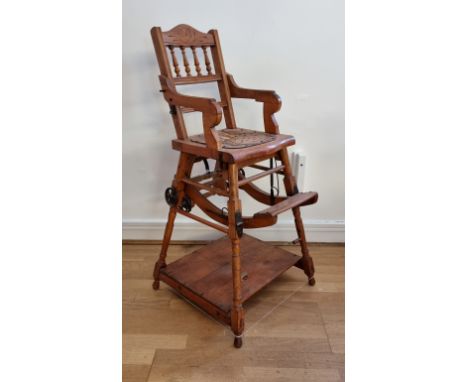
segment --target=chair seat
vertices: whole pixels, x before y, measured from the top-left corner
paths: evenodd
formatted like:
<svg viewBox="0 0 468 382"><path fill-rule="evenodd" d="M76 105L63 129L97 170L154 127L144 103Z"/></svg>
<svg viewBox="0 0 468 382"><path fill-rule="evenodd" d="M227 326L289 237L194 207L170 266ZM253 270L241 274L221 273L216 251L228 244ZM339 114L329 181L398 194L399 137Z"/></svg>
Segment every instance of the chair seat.
<svg viewBox="0 0 468 382"><path fill-rule="evenodd" d="M228 149L237 149L255 146L275 140L275 135L259 131L239 128L234 129L224 129L217 131L220 140L223 148ZM204 144L206 143L204 134L200 134L189 137L192 142Z"/></svg>
<svg viewBox="0 0 468 382"><path fill-rule="evenodd" d="M281 134L271 134L253 130L235 128L237 129L227 129L219 130L218 135L222 143L222 147L219 151L223 161L230 163L236 163L249 161L255 158L258 163L260 157L269 157L283 148L295 144L294 136ZM176 139L172 141L172 145L173 149L191 154L200 155L208 158L219 159L216 153L211 152L206 145L203 134L191 136L186 139Z"/></svg>

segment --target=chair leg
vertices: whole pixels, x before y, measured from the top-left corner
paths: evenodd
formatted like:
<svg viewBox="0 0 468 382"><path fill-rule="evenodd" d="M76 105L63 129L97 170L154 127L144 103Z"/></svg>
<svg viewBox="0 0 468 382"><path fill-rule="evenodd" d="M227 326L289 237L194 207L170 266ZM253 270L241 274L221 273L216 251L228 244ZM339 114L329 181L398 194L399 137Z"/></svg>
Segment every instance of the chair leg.
<svg viewBox="0 0 468 382"><path fill-rule="evenodd" d="M315 270L313 260L309 253L302 219L300 211L300 207L294 207L293 212L296 229L301 248L302 256L301 266L308 278L308 282L311 286L315 285L315 280L314 276ZM286 149L284 149L279 152L279 156L282 162L285 166L284 173L284 184L287 195L292 195L298 192L296 181L292 173L291 167L288 154Z"/></svg>
<svg viewBox="0 0 468 382"><path fill-rule="evenodd" d="M238 167L233 163L228 169L229 191L228 209L229 229L229 235L232 245L232 269L233 291L233 300L231 310L231 328L235 337L234 342L234 346L239 349L242 345L242 336L244 328L244 310L242 306L241 295L241 274L240 251L240 238L242 235L242 227L238 227L237 217L241 215L241 203L239 199L238 182Z"/></svg>
<svg viewBox="0 0 468 382"><path fill-rule="evenodd" d="M294 207L293 211L295 222L296 229L298 236L301 248L302 256L302 265L304 272L308 278L308 282L311 286L315 285L315 280L314 276L315 270L313 260L309 253L302 220L299 207Z"/></svg>
<svg viewBox="0 0 468 382"><path fill-rule="evenodd" d="M169 211L167 223L165 229L163 240L160 253L159 258L155 264L153 274L154 281L153 284L153 289L158 290L160 286L160 270L166 266L166 261L167 252L172 234L173 230L174 223L176 216L176 206L172 206Z"/></svg>
<svg viewBox="0 0 468 382"><path fill-rule="evenodd" d="M177 191L177 200L176 204L170 207L167 223L165 229L163 240L159 257L154 267L153 276L154 280L153 285L153 289L158 290L160 286L160 272L162 268L166 267L166 257L172 234L177 211L177 207L181 202L184 196L185 183L180 180L185 176L189 176L193 165L193 158L192 158L185 154L181 154L176 174L172 185Z"/></svg>

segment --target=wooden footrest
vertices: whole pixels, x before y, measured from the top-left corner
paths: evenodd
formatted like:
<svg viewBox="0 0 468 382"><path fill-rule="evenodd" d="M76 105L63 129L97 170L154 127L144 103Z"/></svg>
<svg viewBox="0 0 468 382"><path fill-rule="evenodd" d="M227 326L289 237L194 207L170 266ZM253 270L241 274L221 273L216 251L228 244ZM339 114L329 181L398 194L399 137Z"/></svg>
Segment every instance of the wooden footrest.
<svg viewBox="0 0 468 382"><path fill-rule="evenodd" d="M318 193L310 191L312 192L308 192L298 193L292 196L288 197L282 201L274 205L255 214L254 217L265 215L269 216L274 217L292 208L299 206L314 204L318 198Z"/></svg>
<svg viewBox="0 0 468 382"><path fill-rule="evenodd" d="M212 316L230 325L230 313L233 296L232 268L231 263L232 255L231 242L227 237L223 237L168 265L161 270L160 280L174 288L189 300L197 305ZM301 257L284 250L265 243L259 240L244 234L240 241L242 289L240 289L243 303L288 269L300 262Z"/></svg>

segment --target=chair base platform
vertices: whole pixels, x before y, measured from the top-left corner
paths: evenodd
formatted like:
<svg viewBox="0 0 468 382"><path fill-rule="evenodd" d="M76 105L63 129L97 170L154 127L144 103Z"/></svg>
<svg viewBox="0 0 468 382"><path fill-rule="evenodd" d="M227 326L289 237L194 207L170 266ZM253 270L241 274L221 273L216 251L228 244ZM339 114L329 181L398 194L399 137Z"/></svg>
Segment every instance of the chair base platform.
<svg viewBox="0 0 468 382"><path fill-rule="evenodd" d="M160 280L177 290L180 294L218 320L229 325L231 321L230 314L233 297L232 268L231 262L232 256L231 242L228 237L223 237L166 266L161 269ZM241 288L242 304L292 266L300 266L301 257L244 234L240 241L241 273L242 283Z"/></svg>

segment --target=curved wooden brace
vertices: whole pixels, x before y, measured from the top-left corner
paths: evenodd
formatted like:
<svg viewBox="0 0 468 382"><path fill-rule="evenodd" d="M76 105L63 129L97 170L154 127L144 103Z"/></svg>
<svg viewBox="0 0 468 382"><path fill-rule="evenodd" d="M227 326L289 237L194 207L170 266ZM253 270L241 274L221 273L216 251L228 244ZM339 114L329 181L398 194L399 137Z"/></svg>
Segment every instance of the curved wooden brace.
<svg viewBox="0 0 468 382"><path fill-rule="evenodd" d="M270 195L252 183L248 183L241 186L239 187L243 190L249 195L259 202L263 204L269 205L273 205L281 202L285 200L287 197L283 196L276 196L274 200L274 203L272 203ZM242 176L241 174L240 177Z"/></svg>
<svg viewBox="0 0 468 382"><path fill-rule="evenodd" d="M228 226L228 217L223 214L222 210L202 195L196 187L186 184L185 192L196 205L211 218L216 221L227 226ZM242 219L244 228L258 228L270 226L275 224L277 220L277 216L265 215L260 215L256 216L243 216Z"/></svg>
<svg viewBox="0 0 468 382"><path fill-rule="evenodd" d="M185 191L192 201L211 218L216 221L227 226L228 226L228 217L223 214L222 210L217 207L216 205L209 201L206 197L202 195L196 187L188 184L186 184Z"/></svg>

